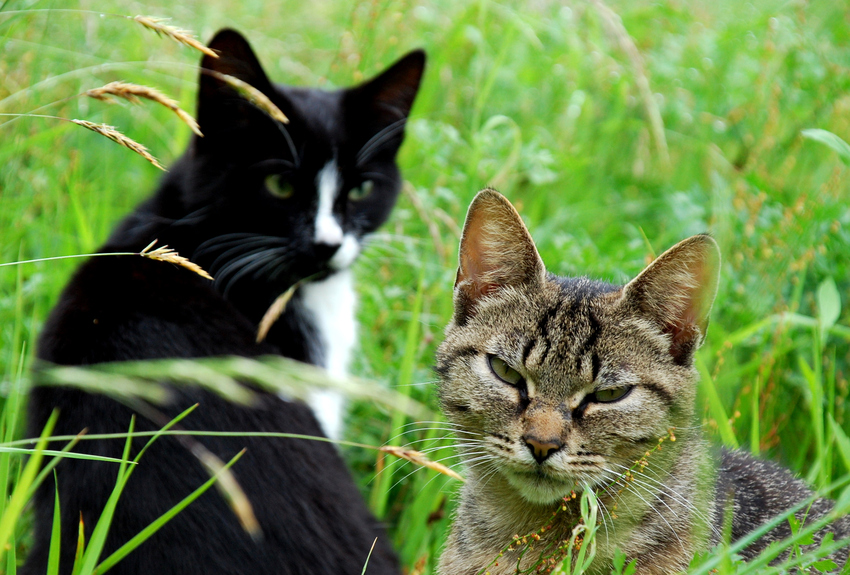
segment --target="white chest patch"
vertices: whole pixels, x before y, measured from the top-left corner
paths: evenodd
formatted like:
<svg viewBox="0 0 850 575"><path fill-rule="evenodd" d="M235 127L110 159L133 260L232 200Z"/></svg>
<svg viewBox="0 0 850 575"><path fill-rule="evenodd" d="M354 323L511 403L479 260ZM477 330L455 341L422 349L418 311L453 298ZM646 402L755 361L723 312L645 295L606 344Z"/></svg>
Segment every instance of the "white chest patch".
<svg viewBox="0 0 850 575"><path fill-rule="evenodd" d="M347 375L357 335L357 328L355 318L356 297L353 287L352 271L346 269L335 273L321 281L308 283L300 289L301 302L315 328L321 349L322 365L332 376L343 377ZM309 393L308 403L313 410L323 429L330 438L340 439L346 399L340 393L330 390L320 390Z"/></svg>
<svg viewBox="0 0 850 575"><path fill-rule="evenodd" d="M341 190L342 182L336 162L332 160L325 164L316 177L316 186L318 194L318 203L316 215L314 240L316 244L339 245L343 242L343 231L340 223L333 214L333 206Z"/></svg>

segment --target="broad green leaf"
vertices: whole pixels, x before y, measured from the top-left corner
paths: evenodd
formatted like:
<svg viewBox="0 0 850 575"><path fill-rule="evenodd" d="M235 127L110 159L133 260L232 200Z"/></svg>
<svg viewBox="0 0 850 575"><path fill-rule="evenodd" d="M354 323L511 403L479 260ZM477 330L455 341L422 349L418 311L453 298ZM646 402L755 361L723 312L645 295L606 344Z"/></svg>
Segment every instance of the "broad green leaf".
<svg viewBox="0 0 850 575"><path fill-rule="evenodd" d="M839 292L833 279L829 277L819 285L817 292L817 301L821 342L825 341L826 334L836 322L840 316L841 308L841 301Z"/></svg>
<svg viewBox="0 0 850 575"><path fill-rule="evenodd" d="M824 573L833 572L837 567L836 563L831 560L828 559L824 560L818 561L812 564L812 567L819 572Z"/></svg>
<svg viewBox="0 0 850 575"><path fill-rule="evenodd" d="M826 130L818 129L808 129L802 131L803 137L818 142L827 146L838 153L844 163L850 165L850 145L838 136L833 133Z"/></svg>

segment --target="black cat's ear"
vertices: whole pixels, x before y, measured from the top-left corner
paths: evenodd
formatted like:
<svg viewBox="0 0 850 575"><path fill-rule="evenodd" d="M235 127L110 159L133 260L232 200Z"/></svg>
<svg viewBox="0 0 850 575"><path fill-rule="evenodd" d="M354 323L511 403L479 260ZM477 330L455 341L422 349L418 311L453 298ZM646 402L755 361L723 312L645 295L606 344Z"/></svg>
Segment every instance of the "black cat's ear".
<svg viewBox="0 0 850 575"><path fill-rule="evenodd" d="M222 133L232 132L257 117L257 111L251 104L241 97L233 87L221 78L222 75L232 76L252 86L270 97L275 92L259 61L247 41L240 33L230 29L222 29L210 40L209 47L218 54L218 58L207 55L202 58L198 100L198 123L206 138Z"/></svg>
<svg viewBox="0 0 850 575"><path fill-rule="evenodd" d="M479 192L470 205L462 234L459 253L459 265L455 285L455 322L461 325L476 312L476 307L482 298L504 289L540 285L545 279L545 267L530 235L519 214L506 198L494 190L486 189Z"/></svg>
<svg viewBox="0 0 850 575"><path fill-rule="evenodd" d="M365 112L376 125L377 129L388 126L406 118L409 114L418 91L425 66L426 58L424 50L414 50L405 55L377 76L349 90L346 96L347 105L351 115L363 118Z"/></svg>
<svg viewBox="0 0 850 575"><path fill-rule="evenodd" d="M679 365L689 365L692 360L693 352L703 343L709 323L709 314L717 292L720 266L720 252L716 241L708 235L698 235L682 241L668 250L649 265L640 275L624 287L621 301L637 313L653 322L671 337L670 353Z"/></svg>

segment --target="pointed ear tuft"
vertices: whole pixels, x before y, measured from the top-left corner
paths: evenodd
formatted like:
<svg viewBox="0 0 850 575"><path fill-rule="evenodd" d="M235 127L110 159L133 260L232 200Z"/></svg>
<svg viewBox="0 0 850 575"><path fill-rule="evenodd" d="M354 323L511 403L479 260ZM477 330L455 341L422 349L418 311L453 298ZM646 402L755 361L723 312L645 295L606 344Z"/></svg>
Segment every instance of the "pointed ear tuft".
<svg viewBox="0 0 850 575"><path fill-rule="evenodd" d="M198 107L198 121L205 136L215 135L219 132L227 133L240 125L248 122L259 115L248 102L242 99L230 85L218 78L214 74L224 74L235 77L251 85L271 98L276 92L248 42L240 33L230 29L222 29L213 37L208 46L218 54L218 59L205 55L201 61L201 72L199 82Z"/></svg>
<svg viewBox="0 0 850 575"><path fill-rule="evenodd" d="M362 114L363 107L371 109L380 127L388 126L398 121L406 118L409 114L418 91L425 66L426 58L424 50L414 50L405 55L377 76L350 90L347 97L358 105L351 107L354 111L360 108L358 113Z"/></svg>
<svg viewBox="0 0 850 575"><path fill-rule="evenodd" d="M720 263L720 251L714 239L707 235L697 235L683 241L668 250L653 262L623 289L622 301L633 310L654 322L671 337L671 354L678 365L689 365L697 348L703 343L709 323L709 315L718 288Z"/></svg>
<svg viewBox="0 0 850 575"><path fill-rule="evenodd" d="M493 189L485 189L478 193L469 207L460 245L459 264L455 286L455 321L462 325L474 312L480 298L507 287L532 286L544 282L545 268L531 237L520 216L507 199Z"/></svg>

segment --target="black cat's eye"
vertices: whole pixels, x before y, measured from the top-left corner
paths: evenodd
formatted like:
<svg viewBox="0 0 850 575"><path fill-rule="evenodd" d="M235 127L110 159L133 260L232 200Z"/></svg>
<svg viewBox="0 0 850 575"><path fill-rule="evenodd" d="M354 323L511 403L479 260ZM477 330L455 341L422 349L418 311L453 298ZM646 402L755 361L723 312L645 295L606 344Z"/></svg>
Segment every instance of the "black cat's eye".
<svg viewBox="0 0 850 575"><path fill-rule="evenodd" d="M371 195L374 189L374 182L371 180L365 180L360 185L353 188L349 191L348 196L352 201L360 201Z"/></svg>
<svg viewBox="0 0 850 575"><path fill-rule="evenodd" d="M293 196L294 192L294 189L291 183L283 178L280 174L272 174L267 176L264 181L265 186L270 193L275 197L281 199L287 199Z"/></svg>
<svg viewBox="0 0 850 575"><path fill-rule="evenodd" d="M488 358L489 365L492 371L500 380L513 386L519 386L524 382L524 378L519 372L512 368L502 359L493 355L489 355Z"/></svg>
<svg viewBox="0 0 850 575"><path fill-rule="evenodd" d="M592 400L601 403L609 403L618 401L626 397L633 388L633 386L620 386L622 387L617 387L602 389L598 390L592 394Z"/></svg>

